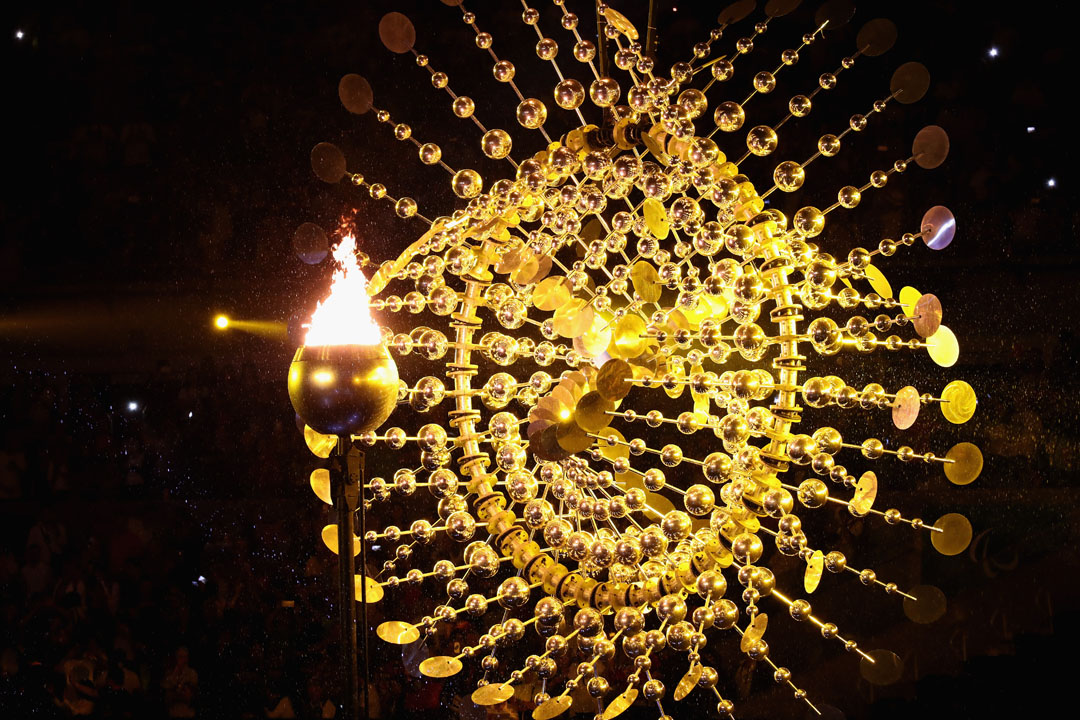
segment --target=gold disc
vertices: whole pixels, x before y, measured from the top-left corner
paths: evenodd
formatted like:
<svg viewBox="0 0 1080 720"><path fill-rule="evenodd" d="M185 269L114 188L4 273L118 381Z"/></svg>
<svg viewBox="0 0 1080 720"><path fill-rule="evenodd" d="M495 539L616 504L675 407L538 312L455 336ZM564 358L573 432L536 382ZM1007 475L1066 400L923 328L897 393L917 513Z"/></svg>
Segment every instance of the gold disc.
<svg viewBox="0 0 1080 720"><path fill-rule="evenodd" d="M533 720L549 720L565 712L571 705L573 701L571 697L564 695L550 698L535 709L532 714Z"/></svg>
<svg viewBox="0 0 1080 720"><path fill-rule="evenodd" d="M905 315L910 318L915 314L915 307L919 299L923 294L916 289L906 285L899 293L898 299L902 305L902 309Z"/></svg>
<svg viewBox="0 0 1080 720"><path fill-rule="evenodd" d="M680 701L688 695L695 687L703 674L703 667L699 664L695 663L680 680L673 694L674 700Z"/></svg>
<svg viewBox="0 0 1080 720"><path fill-rule="evenodd" d="M863 657L860 664L860 674L871 684L881 686L890 685L901 679L904 669L903 661L894 653L888 650L879 649L866 653L873 661L872 663Z"/></svg>
<svg viewBox="0 0 1080 720"><path fill-rule="evenodd" d="M590 447L593 443L593 439L589 437L583 429L573 420L573 415L570 420L557 425L556 439L559 447L568 453L575 453L582 452Z"/></svg>
<svg viewBox="0 0 1080 720"><path fill-rule="evenodd" d="M983 456L978 447L973 444L965 442L953 446L946 455L946 459L955 462L945 462L944 467L945 473L950 482L957 485L967 485L974 481L979 475L983 467Z"/></svg>
<svg viewBox="0 0 1080 720"><path fill-rule="evenodd" d="M399 645L409 644L416 641L420 637L419 629L415 626L409 623L402 621L387 621L380 624L377 628L377 635L386 642Z"/></svg>
<svg viewBox="0 0 1080 720"><path fill-rule="evenodd" d="M504 702L514 696L515 691L513 686L508 683L489 683L473 692L471 698L474 704L481 706L487 706L494 705Z"/></svg>
<svg viewBox="0 0 1080 720"><path fill-rule="evenodd" d="M632 284L635 291L641 297L644 302L657 302L660 298L662 291L662 286L658 273L650 262L642 260L634 264L630 275Z"/></svg>
<svg viewBox="0 0 1080 720"><path fill-rule="evenodd" d="M554 311L571 299L572 295L566 278L562 276L552 276L544 279L537 285L533 292L533 303L538 309L548 312Z"/></svg>
<svg viewBox="0 0 1080 720"><path fill-rule="evenodd" d="M804 590L808 593L813 593L819 586L824 565L824 554L819 550L815 550L807 562L807 567L804 573Z"/></svg>
<svg viewBox="0 0 1080 720"><path fill-rule="evenodd" d="M912 386L907 386L897 391L892 411L892 420L898 429L908 429L915 423L921 408L921 404L918 390Z"/></svg>
<svg viewBox="0 0 1080 720"><path fill-rule="evenodd" d="M855 493L851 503L852 506L859 515L865 515L869 513L876 499L876 495L878 490L878 482L875 473L871 471L867 471L860 478L855 488Z"/></svg>
<svg viewBox="0 0 1080 720"><path fill-rule="evenodd" d="M873 265L868 265L864 270L865 276L875 293L886 299L891 299L893 296L893 291L891 285L885 276L879 268Z"/></svg>
<svg viewBox="0 0 1080 720"><path fill-rule="evenodd" d="M452 676L458 673L462 668L462 664L460 660L454 657L448 656L433 656L422 661L419 666L420 673L425 676L435 678L443 678Z"/></svg>
<svg viewBox="0 0 1080 720"><path fill-rule="evenodd" d="M914 622L921 624L931 624L945 614L947 606L947 601L943 592L938 587L927 585L921 585L907 591L908 594L916 598L915 601L905 598L903 604L905 615Z"/></svg>
<svg viewBox="0 0 1080 720"><path fill-rule="evenodd" d="M942 315L942 307L940 301L935 295L928 293L921 296L916 304L912 324L917 333L924 338L932 336L940 327Z"/></svg>
<svg viewBox="0 0 1080 720"><path fill-rule="evenodd" d="M629 457L629 448L625 445L621 443L625 441L624 437L619 431L609 427L601 434L603 438L597 442L602 456L610 460ZM611 437L620 442L610 443L606 440Z"/></svg>
<svg viewBox="0 0 1080 720"><path fill-rule="evenodd" d="M362 583L366 584L366 600L367 604L373 604L378 602L384 597L384 589L377 581L370 577L366 577L358 574L354 578L355 598L357 602L362 602Z"/></svg>
<svg viewBox="0 0 1080 720"><path fill-rule="evenodd" d="M941 367L950 367L956 363L959 355L959 345L953 332L947 326L941 325L932 336L926 338L927 350L932 360Z"/></svg>
<svg viewBox="0 0 1080 720"><path fill-rule="evenodd" d="M972 538L973 531L970 521L963 515L956 513L950 513L939 518L934 524L941 532L931 531L931 540L936 550L942 555L951 556L961 553L968 547Z"/></svg>
<svg viewBox="0 0 1080 720"><path fill-rule="evenodd" d="M628 687L627 689L608 704L602 715L602 720L611 720L620 715L632 705L636 699L639 691L633 687Z"/></svg>
<svg viewBox="0 0 1080 720"><path fill-rule="evenodd" d="M321 468L313 471L310 477L310 486L318 498L325 503L329 505L333 505L331 496L329 470Z"/></svg>
<svg viewBox="0 0 1080 720"><path fill-rule="evenodd" d="M339 554L338 537L338 527L335 523L326 526L322 529L321 536L324 543L334 554ZM361 547L360 542L360 538L354 536L353 541L353 555L355 556L360 554Z"/></svg>
<svg viewBox="0 0 1080 720"><path fill-rule="evenodd" d="M612 357L628 360L634 359L641 355L647 350L650 338L642 337L646 330L645 322L639 316L628 314L617 322L613 334L613 340L607 351Z"/></svg>
<svg viewBox="0 0 1080 720"><path fill-rule="evenodd" d="M659 201L654 198L649 198L644 201L642 208L646 225L649 230L657 239L661 240L666 239L669 233L669 223L664 205Z"/></svg>
<svg viewBox="0 0 1080 720"><path fill-rule="evenodd" d="M639 36L638 32L635 27L625 16L611 8L605 8L604 13L605 19L622 34L626 36L632 42L637 40Z"/></svg>
<svg viewBox="0 0 1080 720"><path fill-rule="evenodd" d="M571 300L557 309L553 317L553 327L556 333L565 338L572 338L583 333L590 328L593 322L595 315L592 305L582 298L572 298Z"/></svg>
<svg viewBox="0 0 1080 720"><path fill-rule="evenodd" d="M629 392L633 384L625 381L633 377L633 371L630 365L621 359L612 359L601 365L596 378L596 390L604 397L614 402L623 399Z"/></svg>
<svg viewBox="0 0 1080 720"><path fill-rule="evenodd" d="M613 339L613 325L609 319L597 314L594 318L592 326L581 335L574 338L575 348L580 352L585 351L581 354L595 357L603 354Z"/></svg>
<svg viewBox="0 0 1080 720"><path fill-rule="evenodd" d="M945 419L954 424L963 424L973 416L977 405L977 397L972 387L967 383L961 380L956 380L946 385L941 394L942 401L941 410Z"/></svg>
<svg viewBox="0 0 1080 720"><path fill-rule="evenodd" d="M578 401L574 417L575 421L580 428L591 433L599 433L611 423L613 416L606 414L614 409L614 403L596 391L589 391Z"/></svg>
<svg viewBox="0 0 1080 720"><path fill-rule="evenodd" d="M764 613L758 613L743 634L740 643L740 649L743 653L748 651L753 642L763 637L768 625L768 616Z"/></svg>
<svg viewBox="0 0 1080 720"><path fill-rule="evenodd" d="M305 443L311 452L318 457L325 459L329 457L337 443L338 439L335 435L323 435L305 424L304 432Z"/></svg>

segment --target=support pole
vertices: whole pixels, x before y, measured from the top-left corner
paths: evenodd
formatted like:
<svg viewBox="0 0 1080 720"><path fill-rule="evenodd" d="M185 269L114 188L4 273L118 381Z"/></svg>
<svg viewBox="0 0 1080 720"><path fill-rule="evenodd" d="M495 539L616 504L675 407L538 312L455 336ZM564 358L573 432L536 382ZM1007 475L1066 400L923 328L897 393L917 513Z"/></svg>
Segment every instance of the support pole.
<svg viewBox="0 0 1080 720"><path fill-rule="evenodd" d="M346 466L346 444L352 445L348 439L338 439L330 469L331 490L338 528L339 588L340 671L343 676L341 686L345 693L343 707L345 720L359 720L359 700L357 682L357 642L355 580L355 562L353 553L354 513L357 508L359 495L359 483L351 481Z"/></svg>

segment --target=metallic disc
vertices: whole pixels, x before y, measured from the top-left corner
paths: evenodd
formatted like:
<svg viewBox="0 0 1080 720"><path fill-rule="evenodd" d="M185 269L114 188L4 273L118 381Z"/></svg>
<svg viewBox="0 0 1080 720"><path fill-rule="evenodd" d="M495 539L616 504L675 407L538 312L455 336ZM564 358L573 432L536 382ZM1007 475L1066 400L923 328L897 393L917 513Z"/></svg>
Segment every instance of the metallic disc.
<svg viewBox="0 0 1080 720"><path fill-rule="evenodd" d="M956 337L948 327L941 325L934 334L926 339L928 353L933 361L941 367L950 367L956 363L959 355L959 346Z"/></svg>
<svg viewBox="0 0 1080 720"><path fill-rule="evenodd" d="M907 386L897 391L892 410L892 419L895 426L902 430L910 428L917 420L921 407L920 396L917 389L912 386Z"/></svg>
<svg viewBox="0 0 1080 720"><path fill-rule="evenodd" d="M335 523L324 527L321 533L321 537L327 548L331 550L334 554L338 554L338 527ZM361 548L360 539L354 536L353 543L353 553L355 557L360 554Z"/></svg>
<svg viewBox="0 0 1080 720"><path fill-rule="evenodd" d="M340 148L330 143L323 142L318 144L312 149L310 159L312 170L317 177L324 182L331 184L337 183L343 178L347 171L345 158Z"/></svg>
<svg viewBox="0 0 1080 720"><path fill-rule="evenodd" d="M977 406L977 397L972 387L963 380L956 380L946 385L941 394L942 403L940 403L942 413L946 420L954 424L962 424L968 421L973 415Z"/></svg>
<svg viewBox="0 0 1080 720"><path fill-rule="evenodd" d="M305 442L310 451L316 456L324 459L328 458L337 444L338 440L337 436L333 435L324 435L305 425L304 430L304 434Z"/></svg>
<svg viewBox="0 0 1080 720"><path fill-rule="evenodd" d="M882 686L890 685L901 679L904 669L903 661L894 653L888 650L878 649L867 653L873 662L869 661L863 657L860 664L860 675L873 685Z"/></svg>
<svg viewBox="0 0 1080 720"><path fill-rule="evenodd" d="M303 223L295 230L292 240L292 245L295 253L305 264L318 264L329 254L329 243L325 231L320 227L312 223Z"/></svg>
<svg viewBox="0 0 1080 720"><path fill-rule="evenodd" d="M538 283L533 292L533 303L537 309L548 312L554 311L569 301L572 295L567 279L562 276L550 276Z"/></svg>
<svg viewBox="0 0 1080 720"><path fill-rule="evenodd" d="M556 439L559 447L567 453L575 453L582 452L587 449L592 445L593 441L579 425L572 418L568 421L564 422L554 426L556 429Z"/></svg>
<svg viewBox="0 0 1080 720"><path fill-rule="evenodd" d="M755 615L752 621L743 634L740 643L740 651L747 652L753 643L763 637L768 625L768 615L762 612Z"/></svg>
<svg viewBox="0 0 1080 720"><path fill-rule="evenodd" d="M902 104L913 104L924 97L930 85L930 77L929 72L923 64L916 62L909 62L902 65L893 73L890 84L890 91L895 97L896 101Z"/></svg>
<svg viewBox="0 0 1080 720"><path fill-rule="evenodd" d="M398 12L390 12L383 16L378 27L379 36L385 47L391 51L399 54L408 52L414 47L416 38L415 28L408 17Z"/></svg>
<svg viewBox="0 0 1080 720"><path fill-rule="evenodd" d="M940 166L948 156L950 144L948 136L944 129L936 125L931 125L923 128L916 136L913 142L912 151L916 164L925 169L933 169Z"/></svg>
<svg viewBox="0 0 1080 720"><path fill-rule="evenodd" d="M565 450L559 445L558 438L558 425L552 424L541 431L534 437L530 436L530 447L539 458L545 460L557 461L567 458L571 453Z"/></svg>
<svg viewBox="0 0 1080 720"><path fill-rule="evenodd" d="M425 676L435 678L441 678L450 677L458 673L462 668L462 664L460 660L454 657L448 656L433 656L422 661L419 666L420 673Z"/></svg>
<svg viewBox="0 0 1080 720"><path fill-rule="evenodd" d="M409 623L402 621L387 621L380 624L377 628L377 635L386 642L393 644L402 645L409 644L416 641L420 636L419 628Z"/></svg>
<svg viewBox="0 0 1080 720"><path fill-rule="evenodd" d="M923 242L930 248L934 250L941 250L948 246L954 238L956 227L954 214L948 208L939 205L930 208L924 215L920 226Z"/></svg>
<svg viewBox="0 0 1080 720"><path fill-rule="evenodd" d="M613 341L607 351L614 357L628 360L636 358L646 352L650 339L642 337L646 330L645 321L635 314L627 314L616 324L613 336Z"/></svg>
<svg viewBox="0 0 1080 720"><path fill-rule="evenodd" d="M535 709L532 714L533 720L548 720L560 715L570 708L573 701L571 697L567 695L563 695L550 698Z"/></svg>
<svg viewBox="0 0 1080 720"><path fill-rule="evenodd" d="M905 598L903 604L905 615L914 622L921 624L931 624L945 614L947 607L947 601L943 592L938 587L927 585L920 585L907 591L915 600Z"/></svg>
<svg viewBox="0 0 1080 720"><path fill-rule="evenodd" d="M629 457L629 448L624 444L625 440L624 436L618 431L609 427L602 432L603 439L597 442L602 456L610 460ZM610 437L617 442L611 443L607 442Z"/></svg>
<svg viewBox="0 0 1080 720"><path fill-rule="evenodd" d="M910 318L915 314L915 306L922 293L910 286L905 286L900 292L897 298L902 305L902 309L905 315Z"/></svg>
<svg viewBox="0 0 1080 720"><path fill-rule="evenodd" d="M636 699L639 691L633 687L628 687L627 689L608 704L602 715L602 720L611 720L620 715L632 705Z"/></svg>
<svg viewBox="0 0 1080 720"><path fill-rule="evenodd" d="M753 11L756 5L755 0L740 0L729 5L721 10L717 18L717 23L723 26L735 23L743 19Z"/></svg>
<svg viewBox="0 0 1080 720"><path fill-rule="evenodd" d="M894 46L897 38L897 27L892 21L885 18L879 18L870 21L863 25L857 36L856 44L863 54L870 57L882 55Z"/></svg>
<svg viewBox="0 0 1080 720"><path fill-rule="evenodd" d="M855 488L855 492L851 504L852 506L859 515L865 515L869 513L872 508L875 501L878 489L878 481L875 474L871 471L866 471L860 478Z"/></svg>
<svg viewBox="0 0 1080 720"><path fill-rule="evenodd" d="M633 266L630 277L635 292L641 297L644 302L655 302L659 300L663 289L658 273L651 263L641 259ZM626 318L633 317L627 314Z"/></svg>
<svg viewBox="0 0 1080 720"><path fill-rule="evenodd" d="M471 697L473 702L477 705L482 706L489 706L498 704L507 700L514 696L515 690L513 686L508 683L489 683L473 692Z"/></svg>
<svg viewBox="0 0 1080 720"><path fill-rule="evenodd" d="M561 337L572 338L581 334L588 330L591 326L595 317L595 312L591 304L580 298L574 298L556 310L552 320L554 329Z"/></svg>
<svg viewBox="0 0 1080 720"><path fill-rule="evenodd" d="M633 24L622 14L611 8L605 8L604 15L607 22L632 41L636 41L639 37L638 32Z"/></svg>
<svg viewBox="0 0 1080 720"><path fill-rule="evenodd" d="M664 204L654 198L647 198L643 203L642 210L646 225L650 233L659 240L663 240L668 237L670 229L670 225Z"/></svg>
<svg viewBox="0 0 1080 720"><path fill-rule="evenodd" d="M310 486L318 498L325 503L329 505L333 505L331 494L329 470L320 467L312 472L310 478Z"/></svg>
<svg viewBox="0 0 1080 720"><path fill-rule="evenodd" d="M982 453L977 446L971 443L963 442L952 447L946 455L946 459L954 462L946 462L944 466L945 473L950 482L957 485L967 485L974 481L980 475L984 462Z"/></svg>
<svg viewBox="0 0 1080 720"><path fill-rule="evenodd" d="M927 338L935 334L941 325L942 307L939 299L935 295L928 293L921 296L916 304L912 324L917 333L922 337Z"/></svg>
<svg viewBox="0 0 1080 720"><path fill-rule="evenodd" d="M371 109L373 101L373 91L368 81L362 76L351 72L343 77L339 82L338 92L339 98L345 108L353 114L365 114Z"/></svg>
<svg viewBox="0 0 1080 720"><path fill-rule="evenodd" d="M580 428L591 433L599 433L611 423L613 416L606 414L614 409L614 403L596 391L589 391L578 402L574 417L575 421Z"/></svg>
<svg viewBox="0 0 1080 720"><path fill-rule="evenodd" d="M380 601L384 595L383 587L373 578L364 576L359 574L354 576L354 584L355 598L357 602L363 602L362 585L366 585L366 604L374 604Z"/></svg>
<svg viewBox="0 0 1080 720"><path fill-rule="evenodd" d="M614 402L623 399L629 392L633 384L625 381L633 377L633 370L627 362L619 359L612 359L605 363L599 370L596 381L596 390L603 396Z"/></svg>
<svg viewBox="0 0 1080 720"><path fill-rule="evenodd" d="M673 697L675 701L680 701L688 695L695 687L703 674L703 667L699 664L695 663L684 675L679 682L674 692Z"/></svg>
<svg viewBox="0 0 1080 720"><path fill-rule="evenodd" d="M864 269L865 276L874 291L883 298L890 299L893 297L893 291L890 283L881 270L876 265L869 265Z"/></svg>
<svg viewBox="0 0 1080 720"><path fill-rule="evenodd" d="M973 533L972 525L966 517L957 513L951 513L943 516L934 523L935 527L939 528L942 532L931 531L931 541L935 548L940 554L948 556L956 555L964 551L970 543Z"/></svg>
<svg viewBox="0 0 1080 720"><path fill-rule="evenodd" d="M847 24L854 15L856 9L852 0L829 0L815 12L815 24L820 27L823 23L828 22L826 30L834 30Z"/></svg>
<svg viewBox="0 0 1080 720"><path fill-rule="evenodd" d="M824 566L824 553L820 550L815 550L807 562L807 566L804 572L804 590L808 593L813 593L819 586Z"/></svg>
<svg viewBox="0 0 1080 720"><path fill-rule="evenodd" d="M801 0L769 0L765 6L765 13L769 18L781 17L788 14L793 11L801 4Z"/></svg>

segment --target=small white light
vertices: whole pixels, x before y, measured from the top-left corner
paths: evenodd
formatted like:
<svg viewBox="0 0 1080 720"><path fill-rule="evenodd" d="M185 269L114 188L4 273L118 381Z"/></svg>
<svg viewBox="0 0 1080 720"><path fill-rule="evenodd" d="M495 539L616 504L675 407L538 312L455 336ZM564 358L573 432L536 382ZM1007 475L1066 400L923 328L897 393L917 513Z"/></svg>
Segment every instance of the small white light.
<svg viewBox="0 0 1080 720"><path fill-rule="evenodd" d="M1035 132L1035 127L1033 126L1027 126L1026 131L1026 132L1030 134Z"/></svg>
<svg viewBox="0 0 1080 720"><path fill-rule="evenodd" d="M127 409L132 412L137 411L139 406L136 401L129 401L127 405Z"/></svg>
<svg viewBox="0 0 1080 720"><path fill-rule="evenodd" d="M1049 178L1046 183L1047 188L1055 188L1056 186L1056 180L1053 178Z"/></svg>
<svg viewBox="0 0 1080 720"><path fill-rule="evenodd" d="M188 416L188 418L192 418L193 416L193 411L189 411Z"/></svg>
<svg viewBox="0 0 1080 720"><path fill-rule="evenodd" d="M16 30L15 35L16 40L20 40L24 39L25 35L24 31L20 30Z"/></svg>
<svg viewBox="0 0 1080 720"><path fill-rule="evenodd" d="M991 47L988 52L989 57L994 58L998 56L999 52L998 48L995 46L996 47Z"/></svg>

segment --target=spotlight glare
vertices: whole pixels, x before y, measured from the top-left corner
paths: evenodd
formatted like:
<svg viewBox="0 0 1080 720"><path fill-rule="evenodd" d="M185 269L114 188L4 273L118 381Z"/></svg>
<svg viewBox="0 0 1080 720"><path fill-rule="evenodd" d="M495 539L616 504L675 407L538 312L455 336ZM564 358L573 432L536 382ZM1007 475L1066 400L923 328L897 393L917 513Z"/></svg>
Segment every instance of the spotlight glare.
<svg viewBox="0 0 1080 720"><path fill-rule="evenodd" d="M998 57L999 53L998 47L994 46L989 49L988 53L989 57L994 58Z"/></svg>
<svg viewBox="0 0 1080 720"><path fill-rule="evenodd" d="M16 30L15 35L16 40L20 40L24 39L25 35L24 31L20 30Z"/></svg>
<svg viewBox="0 0 1080 720"><path fill-rule="evenodd" d="M1056 186L1056 180L1053 178L1049 178L1046 183L1047 188L1055 188Z"/></svg>
<svg viewBox="0 0 1080 720"><path fill-rule="evenodd" d="M225 315L218 315L214 321L215 326L220 330L224 330L228 328L230 324L230 319Z"/></svg>
<svg viewBox="0 0 1080 720"><path fill-rule="evenodd" d="M131 412L137 411L140 405L135 401L129 401L127 405L127 409Z"/></svg>

